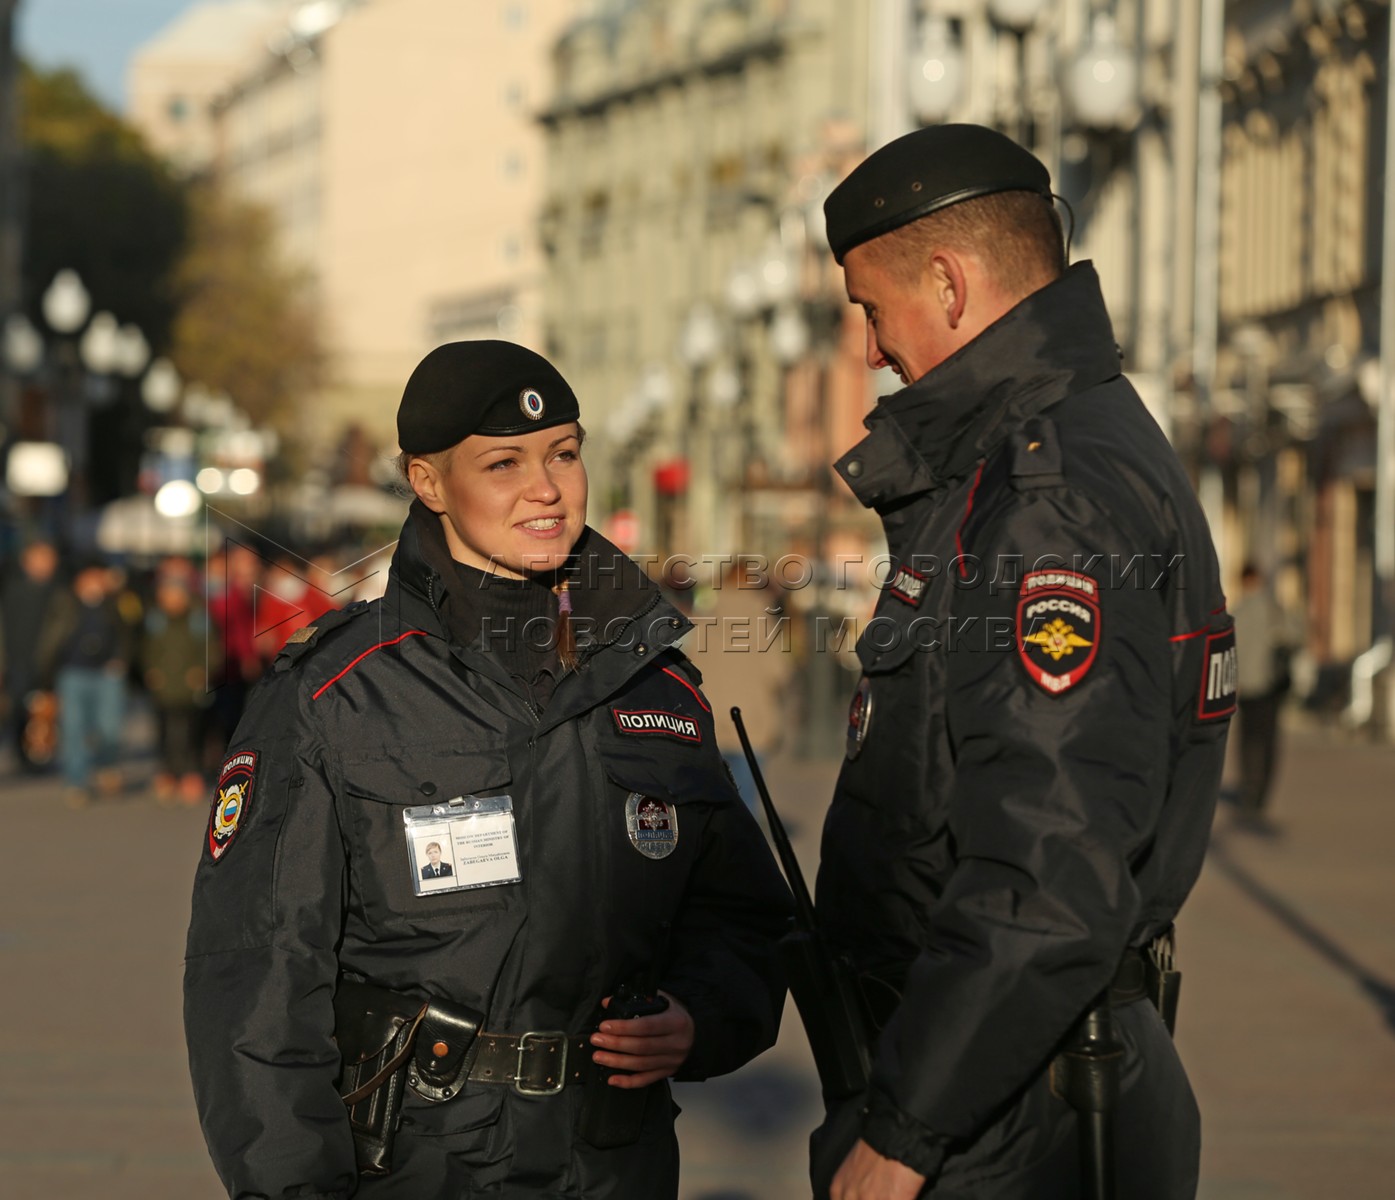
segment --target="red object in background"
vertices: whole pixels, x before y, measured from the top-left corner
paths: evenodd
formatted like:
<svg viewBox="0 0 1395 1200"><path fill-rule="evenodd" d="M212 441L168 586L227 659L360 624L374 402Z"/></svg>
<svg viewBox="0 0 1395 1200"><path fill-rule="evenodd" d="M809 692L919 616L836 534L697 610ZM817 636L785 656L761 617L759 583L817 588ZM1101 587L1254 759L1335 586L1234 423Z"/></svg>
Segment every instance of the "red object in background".
<svg viewBox="0 0 1395 1200"><path fill-rule="evenodd" d="M623 509L613 513L606 524L606 535L624 554L634 554L639 542L639 523L637 515L631 510Z"/></svg>
<svg viewBox="0 0 1395 1200"><path fill-rule="evenodd" d="M659 494L667 496L676 496L684 494L688 490L689 478L689 465L686 459L678 458L665 461L654 468L654 485Z"/></svg>

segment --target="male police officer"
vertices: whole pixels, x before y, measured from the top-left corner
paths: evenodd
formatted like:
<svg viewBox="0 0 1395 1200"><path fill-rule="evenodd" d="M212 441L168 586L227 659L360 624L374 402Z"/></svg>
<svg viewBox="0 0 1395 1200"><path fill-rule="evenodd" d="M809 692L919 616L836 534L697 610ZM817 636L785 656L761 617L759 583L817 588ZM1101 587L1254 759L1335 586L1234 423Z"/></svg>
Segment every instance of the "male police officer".
<svg viewBox="0 0 1395 1200"><path fill-rule="evenodd" d="M977 126L946 126L917 130L874 153L826 201L829 238L852 301L866 310L868 366L892 368L906 386L869 414L867 436L835 465L850 489L882 516L895 569L858 651L865 674L851 708L847 755L824 832L817 910L825 938L857 968L878 1032L868 1093L837 1105L815 1139L815 1183L838 1200L1076 1197L1082 1189L1063 1052L1085 1015L1105 1004L1124 1052L1112 1125L1120 1192L1134 1200L1170 1200L1195 1194L1199 1140L1198 1111L1161 1016L1146 997L1165 975L1161 942L1202 865L1234 694L1234 640L1207 526L1176 456L1126 380L1095 272L1087 262L1066 269L1046 168L1007 137Z"/></svg>

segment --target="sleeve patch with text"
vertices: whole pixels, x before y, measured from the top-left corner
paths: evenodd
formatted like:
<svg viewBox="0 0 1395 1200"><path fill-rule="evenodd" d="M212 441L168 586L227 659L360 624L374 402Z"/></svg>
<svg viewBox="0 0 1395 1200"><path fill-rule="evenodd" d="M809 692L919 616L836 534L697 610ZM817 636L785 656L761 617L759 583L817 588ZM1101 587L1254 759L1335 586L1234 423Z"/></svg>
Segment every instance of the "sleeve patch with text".
<svg viewBox="0 0 1395 1200"><path fill-rule="evenodd" d="M690 743L701 743L702 739L700 728L696 720L685 715L659 710L626 710L612 707L612 713L619 731L624 734L639 736L661 736Z"/></svg>
<svg viewBox="0 0 1395 1200"><path fill-rule="evenodd" d="M1092 577L1065 570L1047 570L1029 573L1023 578L1017 609L1017 642L1020 658L1031 680L1050 695L1061 695L1084 680L1097 656L1101 625L1098 583Z"/></svg>
<svg viewBox="0 0 1395 1200"><path fill-rule="evenodd" d="M1204 720L1213 720L1230 716L1237 709L1238 683L1238 660L1234 628L1208 635L1202 662L1198 717Z"/></svg>

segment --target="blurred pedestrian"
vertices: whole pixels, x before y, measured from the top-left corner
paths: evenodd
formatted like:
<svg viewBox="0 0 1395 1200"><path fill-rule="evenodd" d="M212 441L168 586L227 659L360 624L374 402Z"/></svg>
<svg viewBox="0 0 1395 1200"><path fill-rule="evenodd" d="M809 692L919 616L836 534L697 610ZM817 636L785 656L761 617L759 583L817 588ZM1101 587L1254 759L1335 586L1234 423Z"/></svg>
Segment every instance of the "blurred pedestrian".
<svg viewBox="0 0 1395 1200"><path fill-rule="evenodd" d="M207 664L218 661L222 652L217 633L201 604L195 604L194 580L190 572L178 563L168 561L156 574L154 604L146 616L140 650L141 677L154 706L158 723L158 765L153 787L158 801L169 802L176 797L192 806L205 800L202 766L202 739L206 712L211 702Z"/></svg>
<svg viewBox="0 0 1395 1200"><path fill-rule="evenodd" d="M268 564L260 582L255 613L255 645L261 664L259 671L276 656L294 631L311 622L306 612L306 598L313 591L305 577L308 564L301 557L288 553L279 554Z"/></svg>
<svg viewBox="0 0 1395 1200"><path fill-rule="evenodd" d="M325 613L338 607L336 600L326 589L331 586L336 572L332 557L323 553L309 561L288 551L277 556L267 569L261 581L256 614L256 648L263 665L270 662L296 631L311 624Z"/></svg>
<svg viewBox="0 0 1395 1200"><path fill-rule="evenodd" d="M90 560L79 565L70 588L57 590L41 631L39 655L43 678L56 694L59 706L59 753L70 804L84 804L94 791L113 796L122 786L117 764L126 699L126 675L132 660L132 633L118 606L112 572L102 561Z"/></svg>
<svg viewBox="0 0 1395 1200"><path fill-rule="evenodd" d="M1261 830L1268 828L1267 807L1279 753L1280 715L1284 697L1291 688L1290 661L1299 638L1257 564L1248 561L1241 570L1241 594L1234 611L1238 656L1238 680L1240 783L1238 798L1239 824Z"/></svg>
<svg viewBox="0 0 1395 1200"><path fill-rule="evenodd" d="M849 710L844 763L823 832L816 912L826 944L852 966L872 1030L868 1079L846 1071L814 1142L816 1194L837 1200L995 1200L1116 1194L1134 1200L1189 1200L1197 1191L1200 1115L1168 1026L1174 1007L1171 926L1205 859L1235 693L1235 639L1205 518L1181 463L1122 371L1118 346L1093 265L1068 262L1047 168L1027 150L987 127L957 124L921 128L875 151L825 201L828 237L851 300L865 311L868 367L890 367L904 385L866 416L867 435L835 465L854 495L883 519L892 571L857 649L864 673Z"/></svg>
<svg viewBox="0 0 1395 1200"><path fill-rule="evenodd" d="M19 556L18 570L5 581L0 596L0 644L3 648L0 664L8 707L5 723L6 730L13 739L18 762L24 771L33 772L47 764L48 755L41 755L42 761L36 761L31 754L24 735L30 712L30 701L40 687L39 642L45 616L57 588L61 586L57 578L58 554L52 543L40 537L26 545Z"/></svg>
<svg viewBox="0 0 1395 1200"><path fill-rule="evenodd" d="M243 710L248 690L261 674L263 664L258 651L255 604L257 588L261 580L262 562L260 556L246 546L230 542L222 554L211 556L208 562L205 583L208 613L218 633L223 653L212 668L214 698L211 712L211 740L221 747L230 739Z"/></svg>
<svg viewBox="0 0 1395 1200"><path fill-rule="evenodd" d="M754 811L759 804L754 778L729 715L729 708L738 705L758 762L780 750L789 721L790 704L784 693L789 683L792 664L788 621L784 614L779 590L772 586L766 571L738 558L711 588L705 589L700 606L693 616L695 630L682 647L701 673L705 692L711 701L716 719L718 747L745 802Z"/></svg>

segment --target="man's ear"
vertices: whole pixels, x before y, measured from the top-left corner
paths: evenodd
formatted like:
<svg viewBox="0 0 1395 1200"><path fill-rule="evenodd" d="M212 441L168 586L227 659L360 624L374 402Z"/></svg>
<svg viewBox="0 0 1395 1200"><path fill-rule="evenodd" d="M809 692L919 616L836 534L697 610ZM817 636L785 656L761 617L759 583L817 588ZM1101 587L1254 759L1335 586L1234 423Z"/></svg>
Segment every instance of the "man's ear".
<svg viewBox="0 0 1395 1200"><path fill-rule="evenodd" d="M964 264L958 255L951 250L939 250L933 256L930 263L930 279L935 301L944 311L949 328L958 329L963 317L968 298L968 285Z"/></svg>
<svg viewBox="0 0 1395 1200"><path fill-rule="evenodd" d="M409 484L415 494L429 510L439 514L445 512L445 505L440 496L441 482L439 472L426 458L417 457L411 459L407 466L407 476Z"/></svg>

